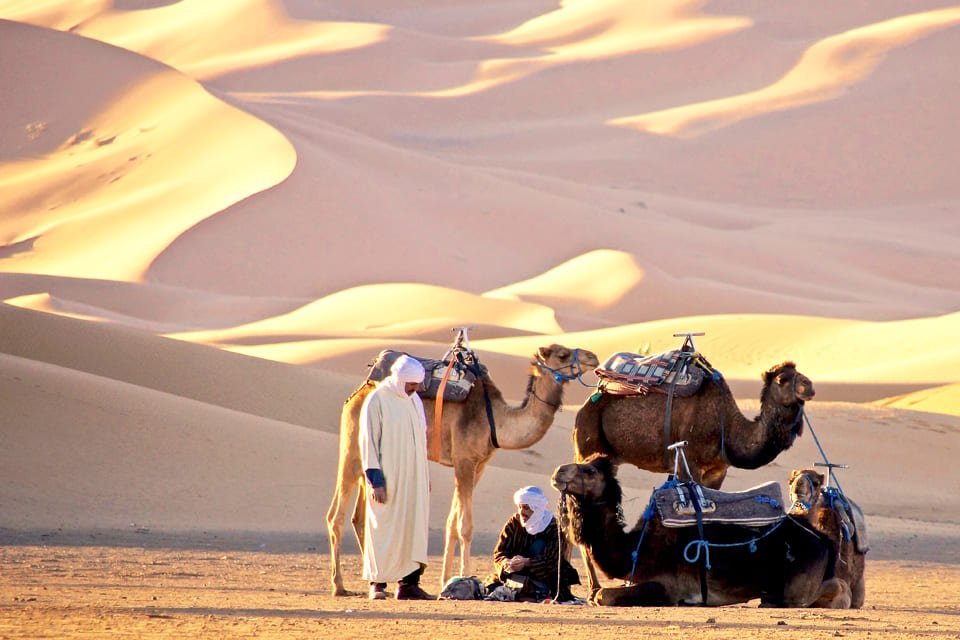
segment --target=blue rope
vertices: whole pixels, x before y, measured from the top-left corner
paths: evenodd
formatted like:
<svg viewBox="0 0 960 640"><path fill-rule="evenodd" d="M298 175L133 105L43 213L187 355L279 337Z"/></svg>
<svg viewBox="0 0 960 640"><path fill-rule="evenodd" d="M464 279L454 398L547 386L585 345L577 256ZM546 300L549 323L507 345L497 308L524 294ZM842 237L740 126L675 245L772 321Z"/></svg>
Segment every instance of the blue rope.
<svg viewBox="0 0 960 640"><path fill-rule="evenodd" d="M675 480L668 480L658 489L654 489L646 507L642 515L643 520L643 524L638 542L635 548L631 553L632 561L632 566L629 579L631 583L634 581L635 573L639 554L639 550L643 542L649 521L654 517L655 494L659 489L672 488L683 484Z"/></svg>
<svg viewBox="0 0 960 640"><path fill-rule="evenodd" d="M824 462L829 465L830 463L820 442L812 426L812 424L806 412L804 410L802 414L808 428L809 429L817 447ZM833 471L833 467L828 467L828 471L830 478L842 495L842 489L838 480Z"/></svg>
<svg viewBox="0 0 960 640"><path fill-rule="evenodd" d="M733 548L743 546L748 546L750 552L754 554L757 550L757 543L768 536L780 526L785 521L786 515L775 524L770 527L761 535L742 542L734 543L711 543L703 539L694 540L687 544L683 553L684 559L691 564L698 562L702 552L704 556L706 569L711 569L709 552L711 547L718 548Z"/></svg>

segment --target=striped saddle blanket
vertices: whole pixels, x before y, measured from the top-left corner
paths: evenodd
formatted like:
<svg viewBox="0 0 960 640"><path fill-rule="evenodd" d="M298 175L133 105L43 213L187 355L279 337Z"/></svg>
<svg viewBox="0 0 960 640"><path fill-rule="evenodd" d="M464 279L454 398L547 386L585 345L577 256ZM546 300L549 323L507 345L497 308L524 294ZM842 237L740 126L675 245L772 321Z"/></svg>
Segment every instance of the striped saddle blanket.
<svg viewBox="0 0 960 640"><path fill-rule="evenodd" d="M375 382L385 379L390 373L390 369L396 359L401 355L409 355L419 361L424 367L426 375L418 390L418 394L423 398L436 398L444 375L449 362L443 360L422 358L399 351L387 349L382 351L370 365L367 381ZM465 400L476 381L477 377L476 370L482 377L486 372L486 367L478 363L473 367L468 367L466 363L458 358L453 361L453 368L448 377L443 396L443 401L461 402Z"/></svg>
<svg viewBox="0 0 960 640"><path fill-rule="evenodd" d="M710 489L694 483L685 483L662 487L656 490L653 497L657 512L664 526L671 527L697 526L696 510L691 493L693 491L701 506L703 523L714 523L735 524L754 527L773 524L785 516L779 483L772 481L740 492L729 492Z"/></svg>
<svg viewBox="0 0 960 640"><path fill-rule="evenodd" d="M595 372L599 379L598 391L618 395L645 395L651 390L662 393L668 393L671 385L675 380L674 395L678 397L684 397L697 394L708 375L713 375L713 369L696 351L673 350L648 357L628 352L617 353L607 359Z"/></svg>

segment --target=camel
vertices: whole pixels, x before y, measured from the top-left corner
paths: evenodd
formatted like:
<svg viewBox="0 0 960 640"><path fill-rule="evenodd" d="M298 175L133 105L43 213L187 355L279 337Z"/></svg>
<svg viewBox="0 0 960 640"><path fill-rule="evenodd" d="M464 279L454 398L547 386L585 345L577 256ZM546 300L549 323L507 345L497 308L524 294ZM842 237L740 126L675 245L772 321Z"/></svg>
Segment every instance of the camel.
<svg viewBox="0 0 960 640"><path fill-rule="evenodd" d="M566 383L580 377L584 370L591 370L599 364L596 355L590 351L554 344L538 349L533 358L524 399L519 407L510 407L487 374L479 379L463 402L444 402L442 409L440 458L429 459L454 469L455 485L450 509L446 524L441 586L453 575L454 554L458 542L460 547L460 575L467 575L473 531L473 491L495 450L484 395L488 394L499 447L505 449L522 449L534 445L545 435L562 403L563 390ZM341 414L340 449L336 490L326 517L331 553L331 579L333 596L348 595L343 585L340 561L340 549L344 519L353 490L359 487L352 518L353 528L362 549L364 525L364 485L359 453L358 424L360 408L374 385L366 381L346 401ZM433 400L425 400L424 405L428 426L433 424L435 406Z"/></svg>
<svg viewBox="0 0 960 640"><path fill-rule="evenodd" d="M551 479L552 485L562 493L561 509L565 509L564 528L574 541L586 549L592 562L609 578L629 580L625 586L600 589L590 597L594 604L616 606L662 606L700 604L715 606L746 602L759 597L762 607L805 607L815 600L825 579L832 575L831 548L829 540L806 523L805 519L783 514L781 520L762 529L733 524L703 523L703 538L711 544L707 550L695 545L693 555L696 563L689 562L691 544L699 540L698 527L666 527L658 517L641 518L632 530L625 530L622 512L622 490L616 478L617 467L607 455L597 454L582 462L563 465L556 469ZM705 571L706 601L702 597L701 570ZM706 556L710 566L705 570L702 557L697 561L698 551ZM637 554L635 570L632 557L634 550Z"/></svg>
<svg viewBox="0 0 960 640"><path fill-rule="evenodd" d="M756 469L770 462L783 451L791 447L795 439L802 434L804 403L815 395L811 380L796 370L796 364L788 361L771 368L763 374L760 415L751 420L742 415L729 387L723 379L705 383L694 396L673 398L670 440L665 443L662 438L668 396L662 393L634 396L604 394L595 402L589 398L578 412L572 434L576 459L582 460L594 453L606 453L619 462L626 462L651 472L671 472L664 459L665 445L682 440L689 441L686 453L692 480L713 489L719 489L730 466L746 469Z"/></svg>
<svg viewBox="0 0 960 640"><path fill-rule="evenodd" d="M864 577L867 536L865 523L847 514L843 501L858 515L863 513L854 502L832 488L825 486L825 476L813 469L792 470L788 483L792 504L789 513L803 517L815 528L823 533L831 540L837 559L836 578L825 582L821 589L820 597L812 604L816 607L833 608L861 608L865 599L865 584Z"/></svg>

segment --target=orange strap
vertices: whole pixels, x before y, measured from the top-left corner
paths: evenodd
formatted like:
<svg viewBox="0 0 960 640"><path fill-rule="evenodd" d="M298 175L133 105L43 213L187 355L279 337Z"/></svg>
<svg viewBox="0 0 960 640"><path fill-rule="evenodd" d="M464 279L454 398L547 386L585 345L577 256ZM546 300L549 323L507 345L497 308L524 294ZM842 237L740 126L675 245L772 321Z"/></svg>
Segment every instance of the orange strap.
<svg viewBox="0 0 960 640"><path fill-rule="evenodd" d="M435 400L435 411L433 428L428 434L428 460L439 461L441 456L441 437L442 419L443 397L446 385L454 363L452 357L441 380Z"/></svg>

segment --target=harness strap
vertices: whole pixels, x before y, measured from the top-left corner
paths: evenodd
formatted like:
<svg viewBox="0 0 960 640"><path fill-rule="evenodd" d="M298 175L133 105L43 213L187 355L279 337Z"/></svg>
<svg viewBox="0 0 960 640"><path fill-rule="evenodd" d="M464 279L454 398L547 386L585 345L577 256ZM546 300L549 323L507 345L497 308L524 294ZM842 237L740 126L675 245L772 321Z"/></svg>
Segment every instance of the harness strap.
<svg viewBox="0 0 960 640"><path fill-rule="evenodd" d="M497 437L495 422L492 406L485 381L481 380L485 405L486 413L490 430L491 445L495 448L500 448Z"/></svg>
<svg viewBox="0 0 960 640"><path fill-rule="evenodd" d="M674 363L667 375L673 374L673 378L668 389L664 418L663 432L664 462L664 468L669 469L671 465L670 451L667 447L672 444L671 433L672 411L672 405L680 369L684 363L688 360L687 356L681 354Z"/></svg>
<svg viewBox="0 0 960 640"><path fill-rule="evenodd" d="M435 400L434 424L432 429L428 435L428 459L432 460L439 461L441 456L441 436L443 404L443 398L448 379L454 366L455 360L452 354L441 380Z"/></svg>
<svg viewBox="0 0 960 640"><path fill-rule="evenodd" d="M696 516L698 534L701 541L705 541L704 530L703 516L699 486L691 482L686 484L690 493L690 497L694 507ZM707 606L708 590L706 578L706 573L709 563L709 553L704 557L704 562L699 563L699 569L700 587L703 606Z"/></svg>

